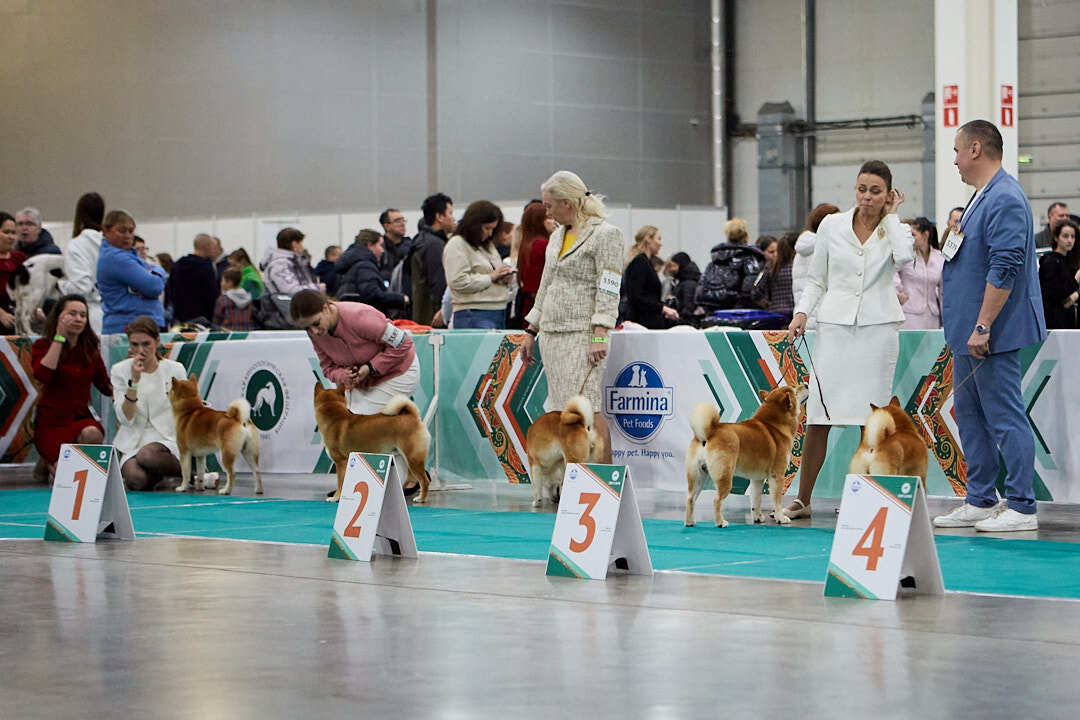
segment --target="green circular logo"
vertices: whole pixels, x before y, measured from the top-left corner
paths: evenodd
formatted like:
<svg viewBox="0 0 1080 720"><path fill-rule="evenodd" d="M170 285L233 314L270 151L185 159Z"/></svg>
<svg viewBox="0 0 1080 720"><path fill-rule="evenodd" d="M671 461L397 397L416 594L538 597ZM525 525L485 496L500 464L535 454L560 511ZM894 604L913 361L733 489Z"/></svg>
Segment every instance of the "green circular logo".
<svg viewBox="0 0 1080 720"><path fill-rule="evenodd" d="M278 378L272 371L265 369L259 369L248 379L245 389L245 396L251 407L251 420L260 431L269 431L282 419L285 402L285 394Z"/></svg>

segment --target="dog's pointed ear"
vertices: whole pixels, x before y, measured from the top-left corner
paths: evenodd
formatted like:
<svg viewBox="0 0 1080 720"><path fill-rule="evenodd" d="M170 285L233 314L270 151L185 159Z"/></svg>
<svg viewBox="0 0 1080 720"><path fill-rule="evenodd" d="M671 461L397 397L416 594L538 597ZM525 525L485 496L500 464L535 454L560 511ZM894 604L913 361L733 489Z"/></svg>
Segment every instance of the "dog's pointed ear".
<svg viewBox="0 0 1080 720"><path fill-rule="evenodd" d="M190 382L197 382L197 378L196 374L192 373L191 373L188 378Z"/></svg>
<svg viewBox="0 0 1080 720"><path fill-rule="evenodd" d="M880 408L873 403L871 403L869 404L872 412L877 410Z"/></svg>
<svg viewBox="0 0 1080 720"><path fill-rule="evenodd" d="M765 390L759 390L758 394L760 400L764 401L767 397L769 393Z"/></svg>
<svg viewBox="0 0 1080 720"><path fill-rule="evenodd" d="M901 405L900 401L898 397L894 395L891 399L889 405L897 407L901 407Z"/></svg>

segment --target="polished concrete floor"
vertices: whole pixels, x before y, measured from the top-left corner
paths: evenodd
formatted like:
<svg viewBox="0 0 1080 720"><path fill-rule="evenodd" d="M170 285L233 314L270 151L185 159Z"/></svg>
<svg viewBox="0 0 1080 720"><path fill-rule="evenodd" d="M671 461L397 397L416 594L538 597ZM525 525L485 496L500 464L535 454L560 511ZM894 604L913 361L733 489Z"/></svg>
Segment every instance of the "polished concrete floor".
<svg viewBox="0 0 1080 720"><path fill-rule="evenodd" d="M755 717L1039 718L1074 717L1080 652L1080 606L1078 602L952 594L940 598L910 596L893 603L822 598L821 584L659 573L650 578L617 575L604 582L547 578L542 563L429 554L412 561L382 558L366 564L329 560L324 547L170 538L140 538L137 542L70 545L32 541L0 541L0 718L306 718L339 717L461 718L606 717L634 718ZM530 510L528 489L478 484L471 490L432 493L434 504L467 508ZM1076 509L1040 507L1043 540L1075 538ZM641 505L647 517L681 517L681 500L668 494L642 492ZM281 497L315 497L313 483L273 475L266 478L268 494ZM813 525L835 524L834 505L820 503ZM744 521L745 501L733 499L735 522ZM250 481L240 481L240 493L250 494Z"/></svg>

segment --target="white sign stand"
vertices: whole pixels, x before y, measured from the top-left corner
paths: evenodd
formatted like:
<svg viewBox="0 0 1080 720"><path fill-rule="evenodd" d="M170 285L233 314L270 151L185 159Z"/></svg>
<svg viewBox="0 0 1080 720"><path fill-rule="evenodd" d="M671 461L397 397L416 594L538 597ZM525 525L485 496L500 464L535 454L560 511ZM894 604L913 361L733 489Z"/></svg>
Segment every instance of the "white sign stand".
<svg viewBox="0 0 1080 720"><path fill-rule="evenodd" d="M640 515L628 467L620 465L580 464L571 463L567 465L549 553L547 575L594 579L605 579L612 564L633 574L652 575L653 570Z"/></svg>
<svg viewBox="0 0 1080 720"><path fill-rule="evenodd" d="M418 557L417 549L401 481L401 471L390 454L375 454L352 452L349 457L327 556L333 558L369 562L374 554L391 555L414 558Z"/></svg>
<svg viewBox="0 0 1080 720"><path fill-rule="evenodd" d="M111 539L134 540L135 534L118 461L112 445L91 445L63 444L61 448L54 481L44 535L45 540L67 542L94 542L100 537Z"/></svg>
<svg viewBox="0 0 1080 720"><path fill-rule="evenodd" d="M829 562L824 594L832 596L896 600L902 579L913 578L915 591L923 594L944 595L944 585L924 493L918 477L876 476L849 474L846 478Z"/></svg>

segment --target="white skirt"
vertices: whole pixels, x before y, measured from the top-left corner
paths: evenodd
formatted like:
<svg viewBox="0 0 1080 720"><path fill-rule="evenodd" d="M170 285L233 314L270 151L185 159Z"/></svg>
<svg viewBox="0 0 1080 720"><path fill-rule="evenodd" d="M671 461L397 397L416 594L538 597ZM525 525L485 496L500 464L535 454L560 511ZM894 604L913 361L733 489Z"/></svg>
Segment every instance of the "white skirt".
<svg viewBox="0 0 1080 720"><path fill-rule="evenodd" d="M816 339L810 360L806 362L810 375L809 395L807 401L807 425L864 425L870 412L870 403L880 406L887 405L892 396L893 381L898 357L899 323L855 326L819 323L816 332Z"/></svg>
<svg viewBox="0 0 1080 720"><path fill-rule="evenodd" d="M346 397L349 409L353 414L376 414L394 397L401 394L409 398L415 393L420 381L420 368L418 358L415 356L408 370L403 373L388 380L383 381L367 389L351 389L346 391Z"/></svg>

